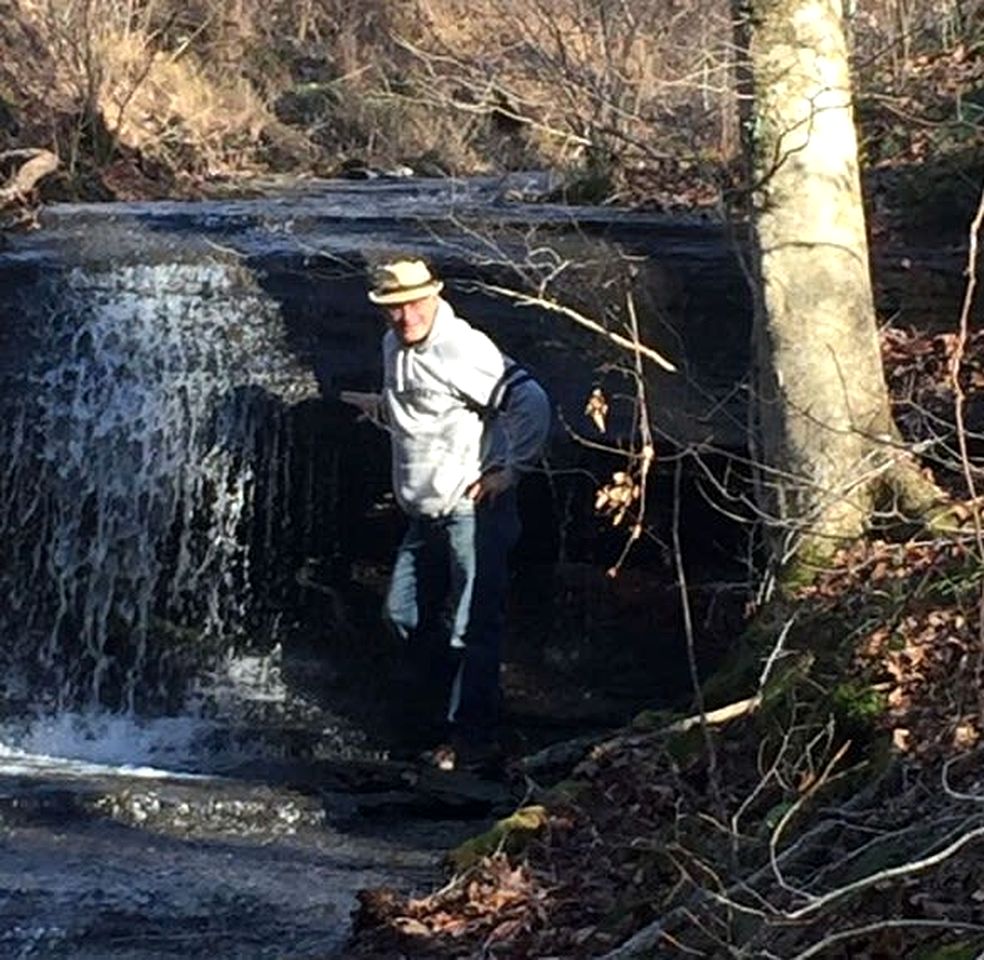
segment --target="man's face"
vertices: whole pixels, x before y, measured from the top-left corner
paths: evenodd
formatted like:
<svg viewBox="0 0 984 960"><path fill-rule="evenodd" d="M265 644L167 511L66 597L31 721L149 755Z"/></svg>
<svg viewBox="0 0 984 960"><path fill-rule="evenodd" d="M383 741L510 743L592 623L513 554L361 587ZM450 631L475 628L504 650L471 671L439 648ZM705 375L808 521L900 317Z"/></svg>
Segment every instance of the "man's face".
<svg viewBox="0 0 984 960"><path fill-rule="evenodd" d="M430 333L437 312L438 298L435 294L427 297L401 304L390 305L384 308L390 325L403 345L409 346L423 341Z"/></svg>

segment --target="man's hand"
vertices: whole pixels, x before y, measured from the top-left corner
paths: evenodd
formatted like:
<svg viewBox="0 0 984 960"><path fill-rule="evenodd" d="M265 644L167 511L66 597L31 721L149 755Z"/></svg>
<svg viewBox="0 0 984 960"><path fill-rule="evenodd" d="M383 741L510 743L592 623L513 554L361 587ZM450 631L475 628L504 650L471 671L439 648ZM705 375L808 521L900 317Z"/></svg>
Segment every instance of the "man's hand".
<svg viewBox="0 0 984 960"><path fill-rule="evenodd" d="M466 489L465 496L478 504L486 499L493 500L500 494L512 487L515 481L514 471L509 466L495 466L486 471L481 477Z"/></svg>
<svg viewBox="0 0 984 960"><path fill-rule="evenodd" d="M359 420L368 420L377 426L381 426L381 395L377 393L353 391L340 391L339 399L343 402L357 408L360 412Z"/></svg>

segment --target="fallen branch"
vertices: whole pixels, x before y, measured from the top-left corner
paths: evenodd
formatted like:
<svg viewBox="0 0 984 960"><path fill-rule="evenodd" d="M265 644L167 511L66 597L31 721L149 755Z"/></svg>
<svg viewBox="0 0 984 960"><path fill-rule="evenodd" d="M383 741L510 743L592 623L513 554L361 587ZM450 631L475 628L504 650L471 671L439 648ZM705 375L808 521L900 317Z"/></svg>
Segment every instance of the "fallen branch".
<svg viewBox="0 0 984 960"><path fill-rule="evenodd" d="M24 162L0 189L0 206L24 202L40 180L54 172L58 167L60 162L58 156L46 149L11 149L0 154L0 160L26 158Z"/></svg>
<svg viewBox="0 0 984 960"><path fill-rule="evenodd" d="M790 960L808 960L821 954L830 947L848 940L890 929L901 929L908 928L945 930L949 932L967 932L984 933L984 926L976 924L950 920L898 919L894 920L885 920L849 929L832 934L796 955Z"/></svg>
<svg viewBox="0 0 984 960"><path fill-rule="evenodd" d="M772 919L786 923L803 920L834 902L884 882L909 876L944 862L968 844L984 835L984 828L968 831L944 849L931 856L895 867L876 872L819 897L800 909L769 914L765 911L748 907L731 899L733 892L749 890L763 871L759 870L751 877L735 884L723 894L698 889L692 898L692 902L678 908L641 930L621 946L603 956L600 960L627 960L638 957L656 945L664 936L669 928L685 912L706 900L712 900L724 905L767 920ZM811 947L805 956L815 956L818 951Z"/></svg>
<svg viewBox="0 0 984 960"><path fill-rule="evenodd" d="M602 753L636 744L649 743L658 738L686 732L701 725L702 719L698 713L678 720L657 729L644 732L632 732L611 736L585 735L551 745L518 761L516 767L521 771L531 775L576 765L589 751L596 750ZM763 701L759 694L707 712L702 720L709 726L718 726L755 712Z"/></svg>
<svg viewBox="0 0 984 960"><path fill-rule="evenodd" d="M836 901L859 892L877 884L910 876L937 865L950 858L971 842L984 837L984 827L966 832L944 849L930 856L895 867L879 871L818 897L804 907L782 914L783 919L790 921L801 920L815 913Z"/></svg>
<svg viewBox="0 0 984 960"><path fill-rule="evenodd" d="M783 832L788 824L797 814L803 805L809 802L813 797L831 778L834 769L850 748L850 741L846 741L835 754L820 775L814 781L807 790L802 791L799 796L781 818L772 832L769 842L769 856L775 878L779 885L786 891L813 899L811 895L807 894L803 891L790 886L784 878L777 861L777 853L779 841Z"/></svg>
<svg viewBox="0 0 984 960"><path fill-rule="evenodd" d="M720 725L755 712L761 704L762 700L760 694L741 700L717 709L706 712L703 717L699 714L684 718L669 725L657 732L667 734L682 733L701 725L702 721L711 726Z"/></svg>
<svg viewBox="0 0 984 960"><path fill-rule="evenodd" d="M693 913L709 901L731 900L734 895L751 890L762 880L772 875L775 866L791 861L805 851L821 849L830 844L831 836L842 827L841 820L830 818L822 821L801 836L777 856L775 864L767 862L749 875L733 883L721 894L714 895L705 888L697 888L684 902L638 931L622 944L602 956L599 960L633 960L642 956L651 956L654 947L669 936L670 930L681 921L692 922ZM880 776L844 805L837 815L842 816L849 811L863 809L890 774L890 768L882 772Z"/></svg>

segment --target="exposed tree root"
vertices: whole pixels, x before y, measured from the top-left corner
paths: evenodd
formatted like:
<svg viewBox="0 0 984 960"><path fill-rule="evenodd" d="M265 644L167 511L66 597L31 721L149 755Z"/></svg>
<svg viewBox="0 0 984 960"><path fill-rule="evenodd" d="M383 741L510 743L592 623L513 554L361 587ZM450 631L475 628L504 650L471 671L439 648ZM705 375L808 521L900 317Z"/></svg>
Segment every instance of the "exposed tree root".
<svg viewBox="0 0 984 960"><path fill-rule="evenodd" d="M831 566L838 550L871 532L876 517L878 526L896 533L903 530L906 538L920 533L932 536L959 536L974 532L980 521L981 504L975 501L956 501L922 469L914 458L907 454L887 462L865 481L864 489L852 491L852 502L858 507L854 510L833 506L829 512L839 519L833 523L828 516L810 527L823 532L805 533L792 550L779 578L783 591L794 591L813 580Z"/></svg>

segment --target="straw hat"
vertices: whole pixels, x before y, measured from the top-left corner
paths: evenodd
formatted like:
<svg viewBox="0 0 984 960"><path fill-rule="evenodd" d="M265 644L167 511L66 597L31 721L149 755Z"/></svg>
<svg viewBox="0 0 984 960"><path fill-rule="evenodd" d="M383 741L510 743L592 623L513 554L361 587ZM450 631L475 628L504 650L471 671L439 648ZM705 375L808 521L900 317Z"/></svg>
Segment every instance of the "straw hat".
<svg viewBox="0 0 984 960"><path fill-rule="evenodd" d="M443 288L443 282L434 277L426 263L419 259L414 260L406 259L382 265L372 271L372 288L367 296L374 304L389 305L405 303L424 298L439 293Z"/></svg>

